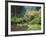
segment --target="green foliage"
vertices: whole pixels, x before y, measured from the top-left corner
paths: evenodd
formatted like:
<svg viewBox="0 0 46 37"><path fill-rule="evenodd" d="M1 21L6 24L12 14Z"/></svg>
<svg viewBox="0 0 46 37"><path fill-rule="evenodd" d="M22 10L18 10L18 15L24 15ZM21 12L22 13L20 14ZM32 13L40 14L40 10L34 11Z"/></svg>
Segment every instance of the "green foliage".
<svg viewBox="0 0 46 37"><path fill-rule="evenodd" d="M12 26L12 31L18 31L31 30L40 30L41 28L40 29L41 25L41 11L33 11L28 15L23 16L25 17L20 17L12 16L11 19L11 23L13 27ZM29 28L28 25L31 25Z"/></svg>
<svg viewBox="0 0 46 37"><path fill-rule="evenodd" d="M38 24L33 24L31 28L30 27L26 30L38 30L42 28L39 27L42 27Z"/></svg>

